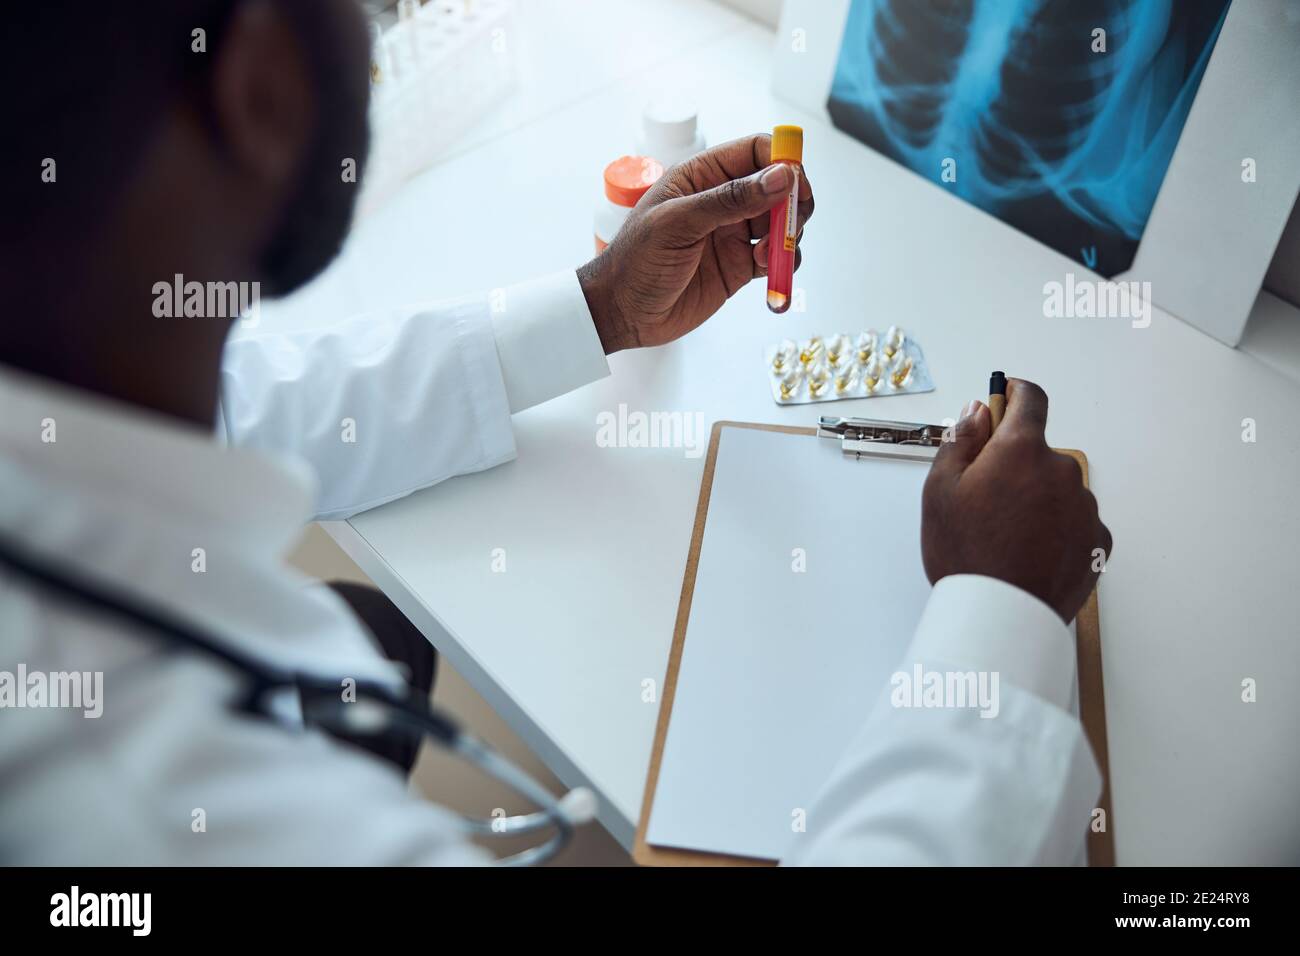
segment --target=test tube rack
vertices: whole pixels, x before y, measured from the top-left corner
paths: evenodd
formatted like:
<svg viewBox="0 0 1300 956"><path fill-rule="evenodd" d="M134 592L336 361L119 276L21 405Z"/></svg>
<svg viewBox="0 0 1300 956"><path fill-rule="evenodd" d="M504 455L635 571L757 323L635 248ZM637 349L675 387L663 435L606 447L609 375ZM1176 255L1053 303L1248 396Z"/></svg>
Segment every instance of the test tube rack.
<svg viewBox="0 0 1300 956"><path fill-rule="evenodd" d="M399 19L385 31L372 26L370 131L371 150L356 213L362 217L383 205L403 184L451 152L465 133L510 92L516 81L512 30L514 0L431 0L422 5L410 0L398 5Z"/></svg>

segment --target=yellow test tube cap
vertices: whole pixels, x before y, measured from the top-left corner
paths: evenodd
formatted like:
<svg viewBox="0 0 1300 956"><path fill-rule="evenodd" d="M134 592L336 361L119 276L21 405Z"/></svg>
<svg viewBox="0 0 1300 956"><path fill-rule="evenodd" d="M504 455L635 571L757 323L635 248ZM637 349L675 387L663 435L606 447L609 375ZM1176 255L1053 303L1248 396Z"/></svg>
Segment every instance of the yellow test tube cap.
<svg viewBox="0 0 1300 956"><path fill-rule="evenodd" d="M777 125L773 130L771 141L771 162L776 162L784 160L798 163L802 163L803 139L803 131L801 127L794 125Z"/></svg>

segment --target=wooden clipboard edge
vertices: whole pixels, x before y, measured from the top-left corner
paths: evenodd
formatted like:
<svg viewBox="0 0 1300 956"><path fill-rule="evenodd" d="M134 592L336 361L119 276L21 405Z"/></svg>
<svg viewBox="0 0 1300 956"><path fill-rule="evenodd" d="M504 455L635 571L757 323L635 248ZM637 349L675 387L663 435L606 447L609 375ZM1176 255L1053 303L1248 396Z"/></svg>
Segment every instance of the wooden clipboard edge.
<svg viewBox="0 0 1300 956"><path fill-rule="evenodd" d="M775 866L777 861L651 845L646 840L676 689L678 675L710 499L722 429L727 427L816 436L816 428L721 421L713 425L706 457L671 647L667 664L641 810L632 853L633 861L644 866ZM1106 828L1101 832L1089 832L1087 845L1089 866L1111 866L1114 862L1113 835L1097 597L1095 588L1076 619L1080 717L1101 770L1104 785L1098 806L1105 812ZM1062 449L1079 463L1085 487L1088 483L1088 460L1081 451Z"/></svg>
<svg viewBox="0 0 1300 956"><path fill-rule="evenodd" d="M1098 593L1095 587L1076 617L1077 683L1080 720L1101 772L1102 789L1097 806L1103 813L1104 829L1098 832L1090 827L1087 839L1088 866L1111 867L1115 865L1114 822L1112 808L1099 617ZM1084 486L1090 487L1088 458L1082 451L1071 449L1056 449L1061 453L1071 456L1079 465Z"/></svg>
<svg viewBox="0 0 1300 956"><path fill-rule="evenodd" d="M663 684L658 716L640 815L632 855L636 863L647 866L774 866L774 861L723 854L650 845L646 840L676 688L678 675L710 499L722 429L728 427L755 429L816 436L816 428L788 426L771 426L719 420L713 426L705 462L672 642Z"/></svg>

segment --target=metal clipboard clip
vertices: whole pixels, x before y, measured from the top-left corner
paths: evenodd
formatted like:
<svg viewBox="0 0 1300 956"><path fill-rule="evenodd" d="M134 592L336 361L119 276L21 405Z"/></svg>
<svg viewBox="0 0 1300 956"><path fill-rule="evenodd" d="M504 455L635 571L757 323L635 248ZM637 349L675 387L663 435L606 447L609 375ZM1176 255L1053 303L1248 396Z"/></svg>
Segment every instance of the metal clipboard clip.
<svg viewBox="0 0 1300 956"><path fill-rule="evenodd" d="M881 452L883 446L918 446L924 448L938 448L942 443L945 426L939 425L856 418L843 418L823 415L819 420L817 433L820 437L840 440L843 453L857 458L865 454L875 454Z"/></svg>

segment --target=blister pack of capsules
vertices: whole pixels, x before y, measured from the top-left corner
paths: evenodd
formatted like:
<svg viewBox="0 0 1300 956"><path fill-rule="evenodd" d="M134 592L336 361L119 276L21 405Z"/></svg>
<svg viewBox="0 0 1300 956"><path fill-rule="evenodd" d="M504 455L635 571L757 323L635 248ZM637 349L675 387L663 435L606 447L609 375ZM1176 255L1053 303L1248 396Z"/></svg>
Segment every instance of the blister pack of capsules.
<svg viewBox="0 0 1300 956"><path fill-rule="evenodd" d="M773 397L778 404L802 404L933 391L934 386L920 345L900 327L892 326L883 334L870 329L853 336L843 333L823 337L817 336L798 342L788 339L768 349L766 358Z"/></svg>

